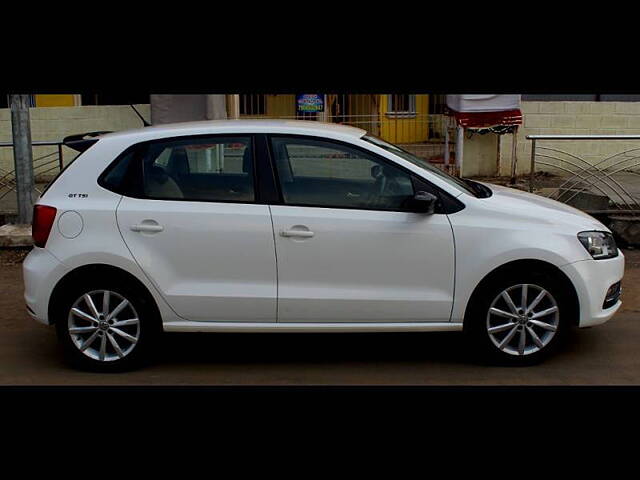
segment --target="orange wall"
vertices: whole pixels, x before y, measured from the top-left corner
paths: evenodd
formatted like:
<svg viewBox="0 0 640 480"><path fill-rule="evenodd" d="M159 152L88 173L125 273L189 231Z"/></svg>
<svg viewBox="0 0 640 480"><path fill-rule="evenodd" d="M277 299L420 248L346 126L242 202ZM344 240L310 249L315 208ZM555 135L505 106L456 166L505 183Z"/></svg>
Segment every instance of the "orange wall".
<svg viewBox="0 0 640 480"><path fill-rule="evenodd" d="M36 107L53 107L72 106L76 106L76 96L72 94L35 94L35 101Z"/></svg>

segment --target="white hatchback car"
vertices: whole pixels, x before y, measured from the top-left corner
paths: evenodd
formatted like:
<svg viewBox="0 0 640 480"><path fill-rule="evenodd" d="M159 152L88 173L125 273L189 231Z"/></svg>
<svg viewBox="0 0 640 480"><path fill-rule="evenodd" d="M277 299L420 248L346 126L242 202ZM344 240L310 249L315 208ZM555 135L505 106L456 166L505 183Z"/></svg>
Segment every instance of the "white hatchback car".
<svg viewBox="0 0 640 480"><path fill-rule="evenodd" d="M24 262L25 298L30 316L45 324L55 324L66 354L79 366L108 370L128 368L139 361L161 331L216 332L365 332L465 330L478 349L502 362L520 364L535 363L554 349L569 326L588 327L606 322L619 309L624 260L608 228L587 214L551 200L512 189L452 177L411 154L356 128L313 122L279 121L212 121L159 126L97 136L67 138L66 143L82 152L44 192L34 209L33 234L35 246Z"/></svg>

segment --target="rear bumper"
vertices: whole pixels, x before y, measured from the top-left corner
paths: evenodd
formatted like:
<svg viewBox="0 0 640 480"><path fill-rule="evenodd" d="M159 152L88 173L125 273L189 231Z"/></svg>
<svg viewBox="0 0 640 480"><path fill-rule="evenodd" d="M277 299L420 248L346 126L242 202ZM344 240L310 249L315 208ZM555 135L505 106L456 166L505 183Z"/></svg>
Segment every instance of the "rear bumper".
<svg viewBox="0 0 640 480"><path fill-rule="evenodd" d="M608 289L614 284L622 279L624 272L624 257L621 251L616 258L604 260L585 260L566 265L560 268L571 280L576 290L579 299L580 313L578 327L589 327L605 323L617 312L621 305L620 300L608 308L603 308Z"/></svg>
<svg viewBox="0 0 640 480"><path fill-rule="evenodd" d="M35 320L46 325L50 324L48 317L48 310L49 300L54 287L65 274L68 270L61 262L45 249L34 247L32 251L28 254L23 263L23 273L25 290L24 297L27 308L27 313Z"/></svg>

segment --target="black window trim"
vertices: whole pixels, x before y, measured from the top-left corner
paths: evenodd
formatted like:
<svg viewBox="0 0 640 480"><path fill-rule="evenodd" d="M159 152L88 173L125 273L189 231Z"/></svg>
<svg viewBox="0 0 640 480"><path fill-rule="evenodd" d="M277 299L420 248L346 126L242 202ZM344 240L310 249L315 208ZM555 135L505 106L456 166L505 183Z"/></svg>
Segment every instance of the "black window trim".
<svg viewBox="0 0 640 480"><path fill-rule="evenodd" d="M114 159L99 176L97 182L100 187L115 193L131 198L153 201L203 202L208 203L241 204L267 204L262 201L260 182L257 173L257 167L258 159L256 145L256 137L260 134L250 133L217 133L215 134L204 134L164 137L139 142L129 146ZM233 138L246 137L250 138L252 153L252 168L254 197L254 201L218 200L179 198L171 198L149 197L142 192L142 160L151 145L159 143L166 143L174 141L180 141L199 140L211 138ZM136 191L130 190L114 190L105 184L105 177L117 166L120 161L130 153L137 150L135 159L129 167L127 174L134 174L139 187Z"/></svg>
<svg viewBox="0 0 640 480"><path fill-rule="evenodd" d="M97 180L98 185L107 190L127 197L152 201L172 201L232 204L276 205L336 209L344 209L366 211L385 211L403 213L413 213L409 210L373 208L362 208L285 203L277 171L271 138L276 137L296 138L332 142L361 152L379 160L385 164L394 166L410 176L415 189L420 182L439 194L439 204L435 214L449 214L457 212L465 208L464 203L441 188L407 168L363 147L347 142L317 135L279 133L229 132L227 133L204 134L164 137L138 142L127 147L106 167ZM250 137L252 141L254 201L214 200L175 198L150 198L139 191L125 190L114 190L105 184L104 178L124 157L134 150L140 150L135 157L140 160L150 144L168 142L175 140L184 140L210 138L228 138L230 137ZM133 161L130 167L138 180L141 187L142 175L141 161Z"/></svg>
<svg viewBox="0 0 640 480"><path fill-rule="evenodd" d="M404 213L418 213L405 209L359 208L344 206L332 206L308 204L286 203L283 195L274 155L272 138L276 137L295 138L313 140L318 140L345 146L354 150L359 151L374 158L379 160L384 164L392 166L409 175L415 192L416 187L421 183L434 190L439 195L439 201L434 214L451 214L461 210L466 207L462 202L431 182L399 164L376 153L354 144L340 140L321 136L297 134L277 133L264 134L268 141L269 162L274 175L278 192L278 205L297 207L304 207L334 209L342 209L366 211L380 211Z"/></svg>
<svg viewBox="0 0 640 480"><path fill-rule="evenodd" d="M254 153L255 165L259 186L259 199L261 204L272 205L281 204L283 199L273 161L271 156L270 141L266 134L263 133L255 135L255 148Z"/></svg>

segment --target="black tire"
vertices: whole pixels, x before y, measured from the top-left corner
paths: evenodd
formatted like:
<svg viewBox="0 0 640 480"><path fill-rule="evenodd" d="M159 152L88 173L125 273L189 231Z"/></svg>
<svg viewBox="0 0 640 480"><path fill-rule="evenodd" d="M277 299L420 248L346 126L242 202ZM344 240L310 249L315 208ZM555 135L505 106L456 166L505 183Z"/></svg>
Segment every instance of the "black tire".
<svg viewBox="0 0 640 480"><path fill-rule="evenodd" d="M557 277L548 273L543 273L516 271L507 272L484 283L474 295L465 319L465 331L476 354L484 361L493 365L516 366L526 366L540 363L557 351L564 341L572 323L573 315L571 297L566 285ZM494 341L504 340L512 330L505 331L502 337L497 339L502 333L494 334L493 341L489 332L488 317L491 306L495 299L504 291L513 288L512 292L518 292L518 285L525 284L540 287L547 291L555 302L557 307L556 330L546 344L542 347L531 345L531 352L523 355L502 351ZM520 332L524 329L529 341L533 343L533 338L528 333L527 324L539 334L546 335L546 329L541 329L529 323L525 323L518 328L513 338L507 343L507 348L515 350L520 349L513 345L519 341ZM518 321L513 319L504 319L505 324ZM547 306L553 308L551 301L546 298L542 301L550 302ZM526 287L532 292L541 293L530 287ZM514 298L517 307L522 305ZM497 307L508 304L495 303ZM498 317L492 316L492 322ZM531 297L527 297L530 304Z"/></svg>
<svg viewBox="0 0 640 480"><path fill-rule="evenodd" d="M83 370L103 372L120 372L138 368L148 361L154 345L161 330L161 324L157 310L153 300L148 292L133 282L123 277L101 273L79 277L67 285L64 290L54 301L52 312L58 339L63 351L65 358L73 367ZM137 340L130 352L121 358L117 358L106 361L92 358L87 354L83 353L74 341L69 330L69 318L72 307L83 295L103 290L107 290L122 297L128 301L137 315L139 322L136 327ZM112 331L108 329L112 338L119 339L118 343L127 343ZM99 343L108 330L100 332L94 343ZM120 332L134 327L120 327ZM75 335L75 342L80 342L81 337ZM122 300L115 295L110 296L117 301ZM111 350L115 352L112 345L106 342ZM125 320L116 316L114 321ZM86 325L93 325L88 320ZM92 298L96 300L96 293Z"/></svg>

